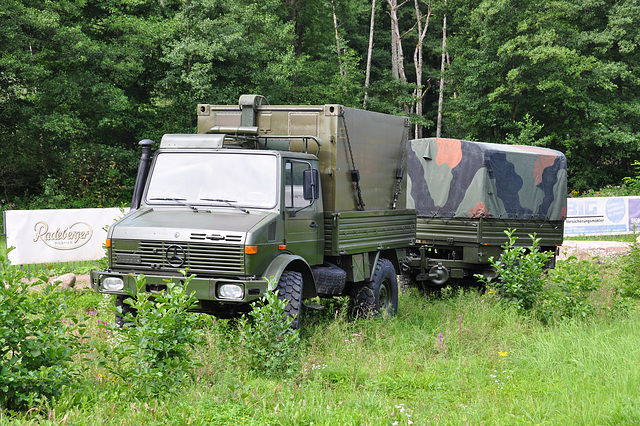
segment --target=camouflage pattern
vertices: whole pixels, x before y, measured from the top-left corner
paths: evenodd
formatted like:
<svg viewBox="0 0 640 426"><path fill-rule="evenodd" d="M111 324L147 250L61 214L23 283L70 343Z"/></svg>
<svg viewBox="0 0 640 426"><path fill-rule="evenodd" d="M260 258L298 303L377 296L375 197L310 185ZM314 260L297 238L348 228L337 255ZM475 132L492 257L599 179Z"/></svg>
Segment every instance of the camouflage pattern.
<svg viewBox="0 0 640 426"><path fill-rule="evenodd" d="M550 149L528 146L502 145L441 138L411 140L408 152L408 187L407 208L416 208L419 217L529 219L557 221L566 219L566 191L567 165L565 156L560 152Z"/></svg>

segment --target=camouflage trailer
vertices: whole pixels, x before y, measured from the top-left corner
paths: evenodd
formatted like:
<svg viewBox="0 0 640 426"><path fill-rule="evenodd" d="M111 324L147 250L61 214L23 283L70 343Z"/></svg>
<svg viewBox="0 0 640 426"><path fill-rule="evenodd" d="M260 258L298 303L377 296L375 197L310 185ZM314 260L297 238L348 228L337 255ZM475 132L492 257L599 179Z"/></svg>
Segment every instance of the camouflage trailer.
<svg viewBox="0 0 640 426"><path fill-rule="evenodd" d="M529 234L537 234L542 250L556 252L558 246L562 245L567 195L567 167L565 155L557 151L538 147L502 145L440 138L411 140L408 152L408 188L407 207L417 211L416 245L410 249L404 267L407 281L422 282L428 286L441 286L448 282L449 278L466 278L478 273L490 276L495 273L489 266L489 257L499 257L506 239L505 229L516 229L514 236L518 237L516 245L530 246Z"/></svg>

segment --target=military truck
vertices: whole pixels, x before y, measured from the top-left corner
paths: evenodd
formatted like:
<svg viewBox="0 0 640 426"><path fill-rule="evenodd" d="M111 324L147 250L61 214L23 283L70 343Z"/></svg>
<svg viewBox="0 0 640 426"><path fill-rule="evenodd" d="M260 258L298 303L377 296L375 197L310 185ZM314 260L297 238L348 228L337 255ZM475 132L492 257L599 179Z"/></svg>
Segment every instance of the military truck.
<svg viewBox="0 0 640 426"><path fill-rule="evenodd" d="M398 300L397 274L407 249L415 239L416 211L406 209L405 167L409 119L335 105L307 106L271 106L259 95L243 95L237 105L198 105L198 134L165 134L150 163L151 140L140 141L143 150L130 213L109 228L107 239L108 269L91 273L91 286L101 293L117 294L117 305L127 308L123 301L128 291L136 293L135 276L145 274L147 292L163 292L170 277L180 278L180 269L197 276L189 284L199 301L198 309L221 317L233 317L249 310L253 301L262 297L267 289L278 290L280 298L288 300L288 314L295 317L293 326L297 328L304 298L350 295L362 313L396 312Z"/></svg>
<svg viewBox="0 0 640 426"><path fill-rule="evenodd" d="M242 95L238 105L198 105L198 134L166 134L151 161L152 142L145 139L130 213L109 228L106 245L109 267L103 271L91 271L91 286L101 293L117 294L116 304L126 311L125 297L136 291L135 276L146 275L146 292L163 292L169 278L181 279L181 269L197 276L188 284L198 299L200 311L227 318L246 312L268 290L278 290L278 297L287 300L287 313L294 318L293 327L299 327L304 299L347 295L361 314L397 313L399 275L404 283L436 287L471 278L474 273L493 274L488 258L499 254L506 237L503 230L514 227L521 236L535 232L543 238L543 247L552 250L561 243L566 201L566 161L560 152L538 148L496 145L446 139L408 140L409 119L337 105L299 106L269 105L260 95Z"/></svg>

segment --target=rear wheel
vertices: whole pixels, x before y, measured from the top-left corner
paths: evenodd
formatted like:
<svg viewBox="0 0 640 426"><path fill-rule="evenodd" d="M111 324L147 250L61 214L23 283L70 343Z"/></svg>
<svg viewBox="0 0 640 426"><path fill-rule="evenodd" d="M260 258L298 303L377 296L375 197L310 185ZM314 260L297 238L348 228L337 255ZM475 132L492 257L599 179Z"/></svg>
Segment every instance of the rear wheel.
<svg viewBox="0 0 640 426"><path fill-rule="evenodd" d="M353 302L355 302L357 314L365 316L376 316L383 312L393 317L397 313L398 305L398 288L397 277L395 269L390 261L386 259L380 259L377 264L372 278L357 286L352 293Z"/></svg>
<svg viewBox="0 0 640 426"><path fill-rule="evenodd" d="M303 281L301 272L291 271L284 271L279 279L277 287L278 293L278 299L288 301L285 310L287 316L294 319L290 326L294 329L298 329L301 323L302 309L302 289Z"/></svg>

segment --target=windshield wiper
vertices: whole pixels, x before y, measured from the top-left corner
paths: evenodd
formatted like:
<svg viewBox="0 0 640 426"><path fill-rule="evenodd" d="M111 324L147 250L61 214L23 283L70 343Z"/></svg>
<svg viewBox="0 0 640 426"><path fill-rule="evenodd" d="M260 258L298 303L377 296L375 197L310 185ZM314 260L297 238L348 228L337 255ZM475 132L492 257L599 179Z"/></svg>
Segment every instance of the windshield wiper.
<svg viewBox="0 0 640 426"><path fill-rule="evenodd" d="M186 206L197 212L199 211L196 207L189 204L184 201L186 199L180 198L151 198L150 200L172 201L178 204Z"/></svg>
<svg viewBox="0 0 640 426"><path fill-rule="evenodd" d="M232 203L237 203L237 201L233 200L220 199L204 198L199 199L205 201L220 202L225 203L228 205L238 209L248 214L251 213L246 209L241 207L234 204Z"/></svg>

